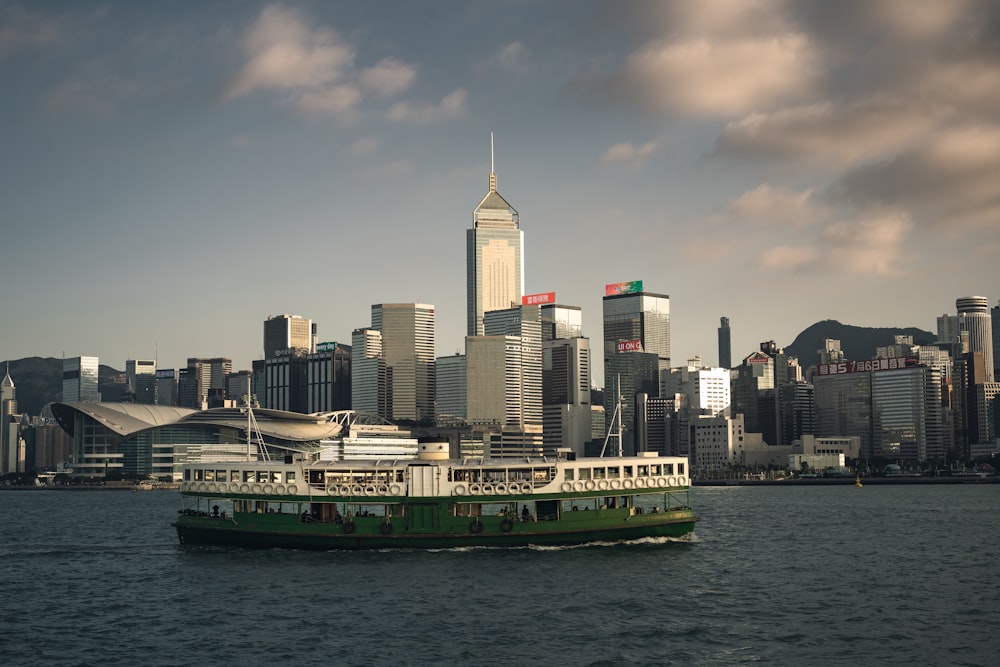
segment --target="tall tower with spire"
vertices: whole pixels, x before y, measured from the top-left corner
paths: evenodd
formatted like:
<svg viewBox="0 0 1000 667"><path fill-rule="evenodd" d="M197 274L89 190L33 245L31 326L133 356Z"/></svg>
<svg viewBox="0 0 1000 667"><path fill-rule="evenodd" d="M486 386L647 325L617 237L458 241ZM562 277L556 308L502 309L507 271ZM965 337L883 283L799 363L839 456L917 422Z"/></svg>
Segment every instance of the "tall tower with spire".
<svg viewBox="0 0 1000 667"><path fill-rule="evenodd" d="M480 336L484 334L484 313L519 306L524 292L523 253L523 232L519 226L519 213L498 193L493 158L493 136L491 132L491 170L489 176L489 190L473 211L473 227L467 231L467 311L468 336Z"/></svg>
<svg viewBox="0 0 1000 667"><path fill-rule="evenodd" d="M17 412L16 396L14 383L9 374L9 364L4 377L0 383L0 474L5 474L11 472L18 472L18 436L17 423L15 419Z"/></svg>

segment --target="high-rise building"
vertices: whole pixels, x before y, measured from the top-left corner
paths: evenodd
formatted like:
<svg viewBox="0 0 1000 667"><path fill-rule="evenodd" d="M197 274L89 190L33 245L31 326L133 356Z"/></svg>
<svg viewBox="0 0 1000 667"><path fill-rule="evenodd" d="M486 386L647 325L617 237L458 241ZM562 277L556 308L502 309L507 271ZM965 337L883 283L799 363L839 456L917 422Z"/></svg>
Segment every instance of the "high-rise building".
<svg viewBox="0 0 1000 667"><path fill-rule="evenodd" d="M384 417L388 413L387 400L386 362L383 356L383 343L382 332L373 328L360 328L352 331L351 369L352 409L356 411Z"/></svg>
<svg viewBox="0 0 1000 667"><path fill-rule="evenodd" d="M473 227L467 231L467 331L469 336L484 335L484 313L494 310L510 308L520 303L524 290L523 257L523 232L519 226L519 214L497 191L496 177L493 168L491 135L491 171L489 177L489 190L473 211Z"/></svg>
<svg viewBox="0 0 1000 667"><path fill-rule="evenodd" d="M467 417L467 356L459 353L451 356L436 358L436 402L435 417L437 425L447 425L453 423L464 423Z"/></svg>
<svg viewBox="0 0 1000 667"><path fill-rule="evenodd" d="M284 315L270 316L264 322L263 328L264 360L276 356L286 356L293 353L308 354L315 352L317 339L317 327L315 323L308 319L295 315L282 314Z"/></svg>
<svg viewBox="0 0 1000 667"><path fill-rule="evenodd" d="M156 360L126 360L126 381L130 395L135 403L151 405L156 404Z"/></svg>
<svg viewBox="0 0 1000 667"><path fill-rule="evenodd" d="M434 416L435 368L435 310L433 305L417 303L387 303L372 305L372 329L381 332L381 356L385 363L388 401L388 413L381 415L392 421L432 423Z"/></svg>
<svg viewBox="0 0 1000 667"><path fill-rule="evenodd" d="M731 336L730 321L728 317L720 317L720 326L718 329L718 347L719 367L727 369L732 368L731 355Z"/></svg>
<svg viewBox="0 0 1000 667"><path fill-rule="evenodd" d="M956 301L957 310L960 320L960 329L969 333L969 353L982 353L985 365L984 369L986 374L985 382L994 382L994 367L992 325L992 319L990 315L988 298L979 296L959 297Z"/></svg>
<svg viewBox="0 0 1000 667"><path fill-rule="evenodd" d="M991 333L993 344L994 377L995 381L1000 380L1000 301L998 305L993 307L990 311L991 321Z"/></svg>
<svg viewBox="0 0 1000 667"><path fill-rule="evenodd" d="M186 368L180 370L178 381L178 402L180 406L195 409L202 409L209 404L210 395L216 400L225 398L226 378L232 370L232 360L228 358L188 358Z"/></svg>
<svg viewBox="0 0 1000 667"><path fill-rule="evenodd" d="M178 405L178 381L177 374L174 369L158 369L155 374L156 390L156 405L173 406Z"/></svg>
<svg viewBox="0 0 1000 667"><path fill-rule="evenodd" d="M99 383L99 357L75 357L63 360L62 402L100 402Z"/></svg>
<svg viewBox="0 0 1000 667"><path fill-rule="evenodd" d="M307 356L307 403L306 412L328 412L352 409L351 346L340 344L336 342L325 342L317 345L316 353Z"/></svg>
<svg viewBox="0 0 1000 667"><path fill-rule="evenodd" d="M605 391L605 410L609 423L613 423L617 399L612 387L620 386L621 400L622 445L626 455L635 451L633 428L635 409L634 397L641 392L655 398L661 395L661 384L670 368L670 337L669 296L644 291L642 280L606 285L603 301L604 351L605 384L609 389Z"/></svg>
<svg viewBox="0 0 1000 667"><path fill-rule="evenodd" d="M0 383L0 474L19 472L18 465L18 425L19 421L17 412L16 391L14 383L10 376L8 368L3 379Z"/></svg>
<svg viewBox="0 0 1000 667"><path fill-rule="evenodd" d="M504 396L503 403L507 406L504 427L510 429L540 428L542 424L542 323L540 306L523 306L491 311L484 316L484 326L486 337L497 339L505 338L507 350L503 365L494 366L495 376L477 379L478 383L492 383ZM470 374L467 387L472 391L474 381ZM519 360L515 366L507 366L515 356ZM470 373L472 369L471 358L468 362ZM468 407L472 408L470 395Z"/></svg>

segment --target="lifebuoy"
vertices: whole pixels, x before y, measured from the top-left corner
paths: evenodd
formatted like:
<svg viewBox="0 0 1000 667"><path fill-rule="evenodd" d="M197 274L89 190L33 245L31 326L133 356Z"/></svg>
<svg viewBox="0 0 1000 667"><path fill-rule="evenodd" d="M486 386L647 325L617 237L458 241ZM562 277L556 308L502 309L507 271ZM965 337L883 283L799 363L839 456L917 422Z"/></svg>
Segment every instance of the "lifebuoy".
<svg viewBox="0 0 1000 667"><path fill-rule="evenodd" d="M634 488L635 484L634 482L631 478L627 478L622 481L622 486L626 489L630 489Z"/></svg>
<svg viewBox="0 0 1000 667"><path fill-rule="evenodd" d="M363 491L363 487L359 485L355 485L350 488L350 494L356 496L362 495Z"/></svg>
<svg viewBox="0 0 1000 667"><path fill-rule="evenodd" d="M274 486L270 484L266 484L263 486L263 490L264 494L268 495L272 495L274 490Z"/></svg>
<svg viewBox="0 0 1000 667"><path fill-rule="evenodd" d="M644 488L647 486L647 482L646 478L642 477L636 478L634 487L639 488Z"/></svg>
<svg viewBox="0 0 1000 667"><path fill-rule="evenodd" d="M665 487L669 486L669 483L667 479L668 478L660 477L656 479L657 484L660 488Z"/></svg>
<svg viewBox="0 0 1000 667"><path fill-rule="evenodd" d="M260 494L262 490L262 488L261 484L254 484L251 488L252 492L255 494Z"/></svg>
<svg viewBox="0 0 1000 667"><path fill-rule="evenodd" d="M611 479L610 484L611 488L616 490L621 488L622 484L621 480L617 479Z"/></svg>
<svg viewBox="0 0 1000 667"><path fill-rule="evenodd" d="M561 490L564 492L568 492L572 491L573 486L571 482L567 481L564 481L561 486Z"/></svg>
<svg viewBox="0 0 1000 667"><path fill-rule="evenodd" d="M574 491L579 492L583 490L584 489L584 485L582 481L578 480L573 483L573 487Z"/></svg>
<svg viewBox="0 0 1000 667"><path fill-rule="evenodd" d="M364 494L373 496L376 495L376 486L374 485L368 484L364 489Z"/></svg>
<svg viewBox="0 0 1000 667"><path fill-rule="evenodd" d="M289 484L287 487L287 492L289 495L293 495L297 494L298 490L296 485L294 484Z"/></svg>
<svg viewBox="0 0 1000 667"><path fill-rule="evenodd" d="M387 535L393 532L393 525L388 520L381 523L379 529L381 534Z"/></svg>
<svg viewBox="0 0 1000 667"><path fill-rule="evenodd" d="M387 495L389 490L387 485L383 484L377 487L377 491L378 495L384 496Z"/></svg>
<svg viewBox="0 0 1000 667"><path fill-rule="evenodd" d="M212 483L208 483L207 488L208 492L213 492L213 494L216 490L216 485L213 481Z"/></svg>
<svg viewBox="0 0 1000 667"><path fill-rule="evenodd" d="M246 483L242 483L239 487L240 492L245 494L250 492L250 485Z"/></svg>
<svg viewBox="0 0 1000 667"><path fill-rule="evenodd" d="M607 479L602 479L597 482L599 490L607 490L610 485Z"/></svg>
<svg viewBox="0 0 1000 667"><path fill-rule="evenodd" d="M525 482L521 484L521 492L526 493L532 493L534 488L531 482ZM511 491L514 492L516 491Z"/></svg>
<svg viewBox="0 0 1000 667"><path fill-rule="evenodd" d="M478 495L482 493L482 488L481 484L477 483L473 483L469 485L470 493L474 495Z"/></svg>
<svg viewBox="0 0 1000 667"><path fill-rule="evenodd" d="M476 518L470 525L470 531L475 534L481 533L483 529L483 524Z"/></svg>
<svg viewBox="0 0 1000 667"><path fill-rule="evenodd" d="M504 494L508 492L508 487L506 483L499 483L495 485L495 492L499 494Z"/></svg>
<svg viewBox="0 0 1000 667"><path fill-rule="evenodd" d="M596 483L594 480L590 479L585 481L584 486L586 490L594 490L596 487Z"/></svg>
<svg viewBox="0 0 1000 667"><path fill-rule="evenodd" d="M511 532L513 525L513 521L509 518L505 518L501 522L500 527L503 532Z"/></svg>
<svg viewBox="0 0 1000 667"><path fill-rule="evenodd" d="M276 485L274 490L277 495L285 495L285 486L280 484L279 484L277 485Z"/></svg>
<svg viewBox="0 0 1000 667"><path fill-rule="evenodd" d="M356 528L355 524L351 520L343 522L343 532L346 534L351 534L355 532Z"/></svg>
<svg viewBox="0 0 1000 667"><path fill-rule="evenodd" d="M400 494L402 490L401 486L398 484L392 484L389 489L392 495L400 495Z"/></svg>
<svg viewBox="0 0 1000 667"><path fill-rule="evenodd" d="M483 487L483 494L490 495L492 495L495 491L494 486L491 484L484 484Z"/></svg>
<svg viewBox="0 0 1000 667"><path fill-rule="evenodd" d="M340 487L335 484L331 483L326 486L326 491L327 495L339 495Z"/></svg>
<svg viewBox="0 0 1000 667"><path fill-rule="evenodd" d="M467 490L464 484L457 484L454 489L454 494L458 496L464 496Z"/></svg>

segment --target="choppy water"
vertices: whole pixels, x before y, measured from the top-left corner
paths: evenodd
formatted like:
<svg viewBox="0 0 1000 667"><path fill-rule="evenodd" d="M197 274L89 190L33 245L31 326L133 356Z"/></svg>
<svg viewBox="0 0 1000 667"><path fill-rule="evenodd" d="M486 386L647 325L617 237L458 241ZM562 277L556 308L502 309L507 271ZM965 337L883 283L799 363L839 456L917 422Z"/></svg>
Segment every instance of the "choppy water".
<svg viewBox="0 0 1000 667"><path fill-rule="evenodd" d="M7 665L622 665L845 664L993 665L1000 652L1000 485L927 486L697 488L691 498L702 519L691 543L661 542L548 549L482 549L429 552L292 552L180 547L169 523L179 505L176 492L110 492L30 491L0 493L0 662Z"/></svg>

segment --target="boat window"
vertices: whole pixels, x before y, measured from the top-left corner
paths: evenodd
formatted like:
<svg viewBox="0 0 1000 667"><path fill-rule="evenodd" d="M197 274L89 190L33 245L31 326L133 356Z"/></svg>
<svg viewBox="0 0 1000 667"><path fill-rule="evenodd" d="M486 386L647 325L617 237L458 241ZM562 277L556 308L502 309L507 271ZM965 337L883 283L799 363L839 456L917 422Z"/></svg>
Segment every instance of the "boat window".
<svg viewBox="0 0 1000 667"><path fill-rule="evenodd" d="M195 470L194 471L194 481L202 481L203 477L202 470L198 469L197 469Z"/></svg>
<svg viewBox="0 0 1000 667"><path fill-rule="evenodd" d="M243 483L250 483L254 482L254 471L250 470L244 470L243 473Z"/></svg>
<svg viewBox="0 0 1000 667"><path fill-rule="evenodd" d="M272 471L270 474L270 483L282 483L282 473L279 471Z"/></svg>
<svg viewBox="0 0 1000 667"><path fill-rule="evenodd" d="M575 470L571 468L569 468L565 470L565 474L564 476L566 481L574 481L574 476Z"/></svg>
<svg viewBox="0 0 1000 667"><path fill-rule="evenodd" d="M286 474L286 482L290 483L294 483L295 481L296 475L295 471L287 471Z"/></svg>
<svg viewBox="0 0 1000 667"><path fill-rule="evenodd" d="M587 480L591 478L591 470L588 468L578 468L579 476L579 480Z"/></svg>
<svg viewBox="0 0 1000 667"><path fill-rule="evenodd" d="M204 474L204 481L210 482L215 480L214 470L205 470L203 474Z"/></svg>
<svg viewBox="0 0 1000 667"><path fill-rule="evenodd" d="M667 475L673 475L673 464L664 464L663 468L664 470L664 474Z"/></svg>
<svg viewBox="0 0 1000 667"><path fill-rule="evenodd" d="M660 475L661 471L661 466L659 465L655 465L651 466L651 475L655 476Z"/></svg>
<svg viewBox="0 0 1000 667"><path fill-rule="evenodd" d="M238 470L234 470L230 471L230 482L232 482L236 483L240 482L240 475Z"/></svg>
<svg viewBox="0 0 1000 667"><path fill-rule="evenodd" d="M677 474L682 475L686 474L685 473L685 465L682 461L677 464Z"/></svg>
<svg viewBox="0 0 1000 667"><path fill-rule="evenodd" d="M638 466L638 476L642 477L650 475L649 474L648 466L643 465L639 465L641 466Z"/></svg>
<svg viewBox="0 0 1000 667"><path fill-rule="evenodd" d="M620 469L616 466L614 467L608 467L607 474L608 478L612 479L616 479L620 477Z"/></svg>
<svg viewBox="0 0 1000 667"><path fill-rule="evenodd" d="M257 471L257 475L256 479L257 483L268 483L268 471Z"/></svg>
<svg viewBox="0 0 1000 667"><path fill-rule="evenodd" d="M631 466L624 466L623 470L624 472L624 477L633 477L633 467Z"/></svg>
<svg viewBox="0 0 1000 667"><path fill-rule="evenodd" d="M186 481L190 481L191 479L191 470L189 469L184 469L184 480Z"/></svg>
<svg viewBox="0 0 1000 667"><path fill-rule="evenodd" d="M606 476L606 469L602 467L598 467L593 469L594 479L604 479Z"/></svg>
<svg viewBox="0 0 1000 667"><path fill-rule="evenodd" d="M227 470L216 470L216 480L220 482L227 482Z"/></svg>

